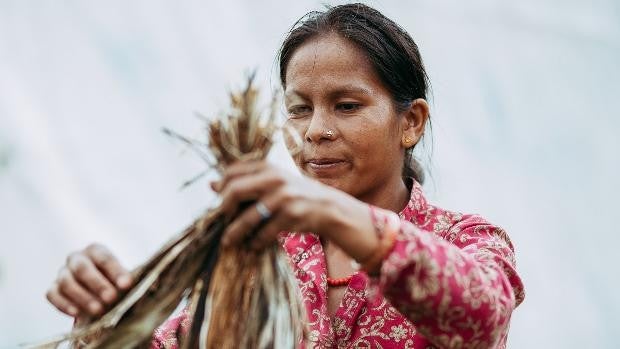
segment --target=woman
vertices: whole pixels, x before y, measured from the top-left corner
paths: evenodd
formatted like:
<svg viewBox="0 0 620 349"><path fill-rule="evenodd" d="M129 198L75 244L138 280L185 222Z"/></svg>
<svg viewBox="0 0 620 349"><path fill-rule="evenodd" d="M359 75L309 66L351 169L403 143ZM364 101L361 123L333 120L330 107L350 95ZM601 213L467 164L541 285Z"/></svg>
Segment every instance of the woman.
<svg viewBox="0 0 620 349"><path fill-rule="evenodd" d="M280 54L280 77L285 93L288 122L303 138L303 150L293 157L304 177L291 176L262 161L233 164L212 188L221 195L223 209L232 213L241 202L256 201L256 205L245 210L225 231L222 244L230 246L240 243L251 228L263 223L251 246L257 249L280 242L290 258L307 311L309 336L304 343L306 347L457 348L504 348L511 314L524 297L522 284L515 270L514 251L506 232L477 216L450 212L428 204L423 196L420 184L423 179L419 166L412 157L412 150L422 137L429 118L429 108L426 101L427 77L416 44L404 30L376 10L360 4L350 4L307 15L297 23L284 42ZM58 309L72 316L98 315L132 282L128 273L104 247L95 245L71 255L47 296ZM187 330L188 322L184 313L169 321L155 332L153 348L177 348L177 337ZM314 232L311 234L285 233L281 231Z"/></svg>

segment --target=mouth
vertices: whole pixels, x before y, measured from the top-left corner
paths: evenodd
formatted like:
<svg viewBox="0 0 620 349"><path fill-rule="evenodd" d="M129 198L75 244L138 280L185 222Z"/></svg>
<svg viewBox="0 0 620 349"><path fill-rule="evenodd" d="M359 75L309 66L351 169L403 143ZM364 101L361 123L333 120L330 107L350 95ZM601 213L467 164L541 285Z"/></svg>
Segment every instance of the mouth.
<svg viewBox="0 0 620 349"><path fill-rule="evenodd" d="M331 173L342 169L348 165L348 162L342 159L332 158L311 158L304 162L306 166L307 170L317 175L323 175Z"/></svg>

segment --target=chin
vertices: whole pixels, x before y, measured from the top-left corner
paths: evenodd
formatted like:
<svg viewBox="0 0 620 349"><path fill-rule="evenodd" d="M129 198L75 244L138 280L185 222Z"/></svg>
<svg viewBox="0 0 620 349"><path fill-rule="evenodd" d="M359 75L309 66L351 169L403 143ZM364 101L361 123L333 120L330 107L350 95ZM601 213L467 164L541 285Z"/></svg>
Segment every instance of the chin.
<svg viewBox="0 0 620 349"><path fill-rule="evenodd" d="M344 178L343 177L337 178L329 177L331 178L322 177L324 178L313 178L315 179L323 184L339 190L351 195L353 195L354 194L352 189L353 189L351 185L352 183Z"/></svg>
<svg viewBox="0 0 620 349"><path fill-rule="evenodd" d="M298 166L298 167L304 175L308 177L318 181L326 185L336 189L340 190L349 194L353 194L354 185L355 181L350 179L350 171L338 171L341 173L324 173L320 174L307 169L305 166Z"/></svg>

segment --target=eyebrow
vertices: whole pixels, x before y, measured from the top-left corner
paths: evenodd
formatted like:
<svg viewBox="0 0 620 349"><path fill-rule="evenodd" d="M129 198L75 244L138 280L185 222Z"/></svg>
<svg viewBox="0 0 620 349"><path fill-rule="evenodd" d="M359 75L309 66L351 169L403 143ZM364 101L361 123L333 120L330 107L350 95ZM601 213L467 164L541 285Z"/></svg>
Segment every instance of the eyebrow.
<svg viewBox="0 0 620 349"><path fill-rule="evenodd" d="M335 89L328 92L328 97L333 98L348 94L360 94L370 96L373 94L372 91L366 88L350 85L340 86ZM289 98L295 95L302 96L300 97L305 98L308 96L301 91L294 89L285 93L285 97Z"/></svg>

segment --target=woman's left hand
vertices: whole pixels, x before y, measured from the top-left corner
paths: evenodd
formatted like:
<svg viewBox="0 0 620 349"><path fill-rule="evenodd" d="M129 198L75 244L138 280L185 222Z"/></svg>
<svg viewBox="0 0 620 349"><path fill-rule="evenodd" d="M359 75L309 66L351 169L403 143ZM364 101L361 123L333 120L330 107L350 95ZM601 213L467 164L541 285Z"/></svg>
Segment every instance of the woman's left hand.
<svg viewBox="0 0 620 349"><path fill-rule="evenodd" d="M230 246L244 242L248 234L258 227L258 231L254 233L250 246L254 249L261 249L276 242L279 233L286 231L312 232L334 242L353 258L362 258L372 252L378 242L368 212L367 205L345 193L304 176L295 176L264 161L248 161L234 163L227 168L221 180L212 183L212 188L222 196L222 202L220 206L224 214L231 216L237 214L236 218L229 224L222 237L223 246ZM248 208L243 205L252 202Z"/></svg>

